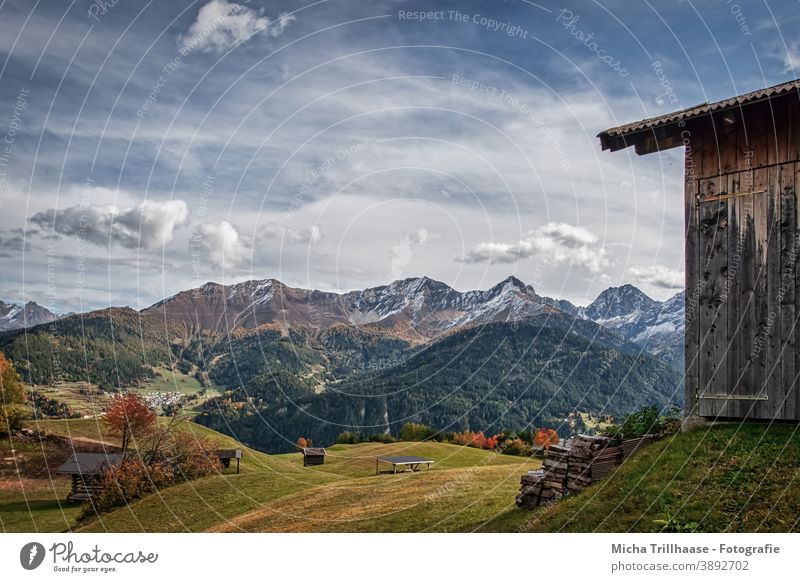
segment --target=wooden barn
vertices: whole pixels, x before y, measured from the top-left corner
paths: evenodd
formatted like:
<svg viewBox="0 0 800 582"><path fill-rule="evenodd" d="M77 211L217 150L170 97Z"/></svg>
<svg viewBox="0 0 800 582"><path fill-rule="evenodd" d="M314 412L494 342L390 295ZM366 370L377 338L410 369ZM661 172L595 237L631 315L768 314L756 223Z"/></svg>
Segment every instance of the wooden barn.
<svg viewBox="0 0 800 582"><path fill-rule="evenodd" d="M57 473L72 476L72 488L66 499L68 503L83 503L91 500L99 491L104 473L111 467L120 464L123 458L121 454L105 454L76 452L62 465L57 469Z"/></svg>
<svg viewBox="0 0 800 582"><path fill-rule="evenodd" d="M798 280L799 210L796 191L800 162L800 81L795 81L610 129L599 134L602 148L614 151L632 146L641 155L677 147L685 147L685 177L686 363L685 404L687 416L712 418L800 420L800 392L797 387L800 362L797 340L798 318L800 314Z"/></svg>
<svg viewBox="0 0 800 582"><path fill-rule="evenodd" d="M320 465L324 464L326 453L325 448L315 447L306 447L301 450L303 457L303 462L304 466Z"/></svg>

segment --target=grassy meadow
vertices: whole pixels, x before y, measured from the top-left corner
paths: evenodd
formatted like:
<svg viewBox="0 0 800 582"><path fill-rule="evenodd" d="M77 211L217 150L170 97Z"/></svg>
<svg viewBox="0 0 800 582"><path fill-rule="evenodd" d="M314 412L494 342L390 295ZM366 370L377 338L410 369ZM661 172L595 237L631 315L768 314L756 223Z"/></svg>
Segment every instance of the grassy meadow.
<svg viewBox="0 0 800 582"><path fill-rule="evenodd" d="M230 469L223 474L174 486L93 519L75 522L81 508L63 503L70 483L65 477L48 478L55 463L44 462L66 454L45 442L18 442L12 455L8 440L0 441L4 463L0 478L0 525L3 531L218 532L469 532L473 531L576 532L641 532L666 531L797 531L800 512L800 434L795 425L758 423L723 424L678 434L651 445L618 469L610 478L552 506L526 512L513 506L521 475L540 466L540 460L433 442L366 443L330 446L324 466L303 467L300 454L269 455L243 447L233 439L188 421L179 426L224 448L245 448L241 475ZM38 422L40 432L72 438L75 448L115 446L115 441L95 419ZM379 455L418 455L436 460L430 471L375 474L375 457Z"/></svg>

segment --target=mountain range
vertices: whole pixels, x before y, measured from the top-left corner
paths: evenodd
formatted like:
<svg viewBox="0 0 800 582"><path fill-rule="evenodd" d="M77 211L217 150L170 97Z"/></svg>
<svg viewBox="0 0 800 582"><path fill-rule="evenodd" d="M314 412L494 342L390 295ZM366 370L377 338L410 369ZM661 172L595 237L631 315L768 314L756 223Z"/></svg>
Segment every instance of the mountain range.
<svg viewBox="0 0 800 582"><path fill-rule="evenodd" d="M172 367L224 390L221 395L208 401L198 421L233 435L249 445L269 451L288 450L299 435L327 445L342 431L396 434L405 422L422 422L443 430L487 430L518 429L544 423L560 427L575 410L621 415L647 403L667 406L681 399L683 312L682 294L658 303L631 285L608 289L586 308L539 295L530 287L512 276L486 290L460 292L443 283L424 277L394 281L387 285L341 294L290 287L272 278L229 285L211 283L176 294L145 309L112 308L66 317L51 323L0 333L0 348L30 384L45 384L60 380L89 381L108 391L141 384L158 367Z"/></svg>
<svg viewBox="0 0 800 582"><path fill-rule="evenodd" d="M158 313L167 319L190 327L220 333L251 329L267 324L279 326L284 332L294 326L321 328L348 325L417 343L424 343L457 329L494 322L518 321L542 314L564 313L576 318L592 321L641 346L646 351L682 369L684 313L685 294L681 292L663 302L653 300L631 284L606 289L587 307L578 307L565 300L558 300L538 295L531 286L512 276L488 289L460 292L443 283L426 277L398 280L387 285L341 294L290 287L274 279L251 281L225 286L215 283L208 283L196 289L181 292L144 310L145 314Z"/></svg>
<svg viewBox="0 0 800 582"><path fill-rule="evenodd" d="M35 326L53 321L63 316L53 313L46 308L32 301L30 301L23 306L16 304L0 301L0 331L4 331Z"/></svg>

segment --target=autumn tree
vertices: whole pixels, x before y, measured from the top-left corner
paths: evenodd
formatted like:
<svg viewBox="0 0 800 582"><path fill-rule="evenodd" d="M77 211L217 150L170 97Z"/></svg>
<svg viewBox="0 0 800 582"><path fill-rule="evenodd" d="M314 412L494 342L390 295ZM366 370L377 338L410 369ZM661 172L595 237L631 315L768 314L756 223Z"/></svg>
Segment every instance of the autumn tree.
<svg viewBox="0 0 800 582"><path fill-rule="evenodd" d="M142 396L134 392L127 392L114 397L111 404L106 411L105 420L111 434L121 439L121 447L123 452L127 450L131 442L146 436L151 433L156 422L156 416L154 412L147 404Z"/></svg>
<svg viewBox="0 0 800 582"><path fill-rule="evenodd" d="M104 473L97 496L92 503L85 506L81 518L91 517L103 511L107 511L148 495L166 487L212 475L219 474L222 470L221 462L214 453L214 444L187 431L178 430L178 423L172 419L168 425L154 429L143 454L129 457L119 464L111 467Z"/></svg>
<svg viewBox="0 0 800 582"><path fill-rule="evenodd" d="M452 442L454 444L476 448L485 448L486 442L487 440L483 432L475 432L468 430L466 430L461 433L456 433L453 437Z"/></svg>
<svg viewBox="0 0 800 582"><path fill-rule="evenodd" d="M547 450L551 446L557 445L560 441L557 433L554 429L550 429L542 427L538 430L534 436L534 444L541 446Z"/></svg>
<svg viewBox="0 0 800 582"><path fill-rule="evenodd" d="M25 398L24 386L11 361L6 358L0 351L0 434L8 433L15 429L20 428L21 424L27 413L24 406Z"/></svg>
<svg viewBox="0 0 800 582"><path fill-rule="evenodd" d="M299 437L296 442L296 446L298 450L299 451L309 446L308 440L303 437Z"/></svg>

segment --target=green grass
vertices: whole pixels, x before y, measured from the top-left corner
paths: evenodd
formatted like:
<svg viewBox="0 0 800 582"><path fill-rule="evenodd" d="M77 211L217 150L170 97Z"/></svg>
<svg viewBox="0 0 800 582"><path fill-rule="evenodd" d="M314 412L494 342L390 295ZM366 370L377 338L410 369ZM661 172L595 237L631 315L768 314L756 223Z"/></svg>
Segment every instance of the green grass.
<svg viewBox="0 0 800 582"><path fill-rule="evenodd" d="M520 510L513 506L521 475L539 465L539 461L440 443L368 443L332 446L323 466L303 467L300 454L270 455L247 450L242 475L224 474L172 487L75 527L76 507L61 508L57 500L65 496L67 482L43 480L19 480L19 487L0 486L0 518L5 531L60 531L69 527L78 531L304 531L391 532L420 531L647 532L659 530L655 520L671 517L675 527L696 523L698 531L797 531L800 508L800 430L796 425L728 424L682 433L652 445L627 462L609 479L555 505L533 511ZM375 455L421 455L436 460L431 471L375 475ZM93 421L48 421L47 430L90 438L103 436ZM190 422L185 428L227 447L236 441ZM23 487L31 509L22 496Z"/></svg>
<svg viewBox="0 0 800 582"><path fill-rule="evenodd" d="M198 531L255 508L274 498L338 479L337 475L307 471L287 458L275 457L244 447L232 438L191 422L182 422L179 428L207 439L221 448L242 448L241 474L237 475L232 467L220 475L164 489L156 494L94 520L77 524L75 520L82 509L78 506L64 503L69 487L69 479L54 476L50 481L43 457L51 457L52 451L35 444L15 444L15 457L25 461L24 472L35 472L39 478L18 475L12 470L0 473L0 523L3 531L67 531L78 527L91 531ZM30 427L37 427L39 431L75 439L75 448L80 450L82 443L104 442L110 445L118 445L117 440L108 434L104 424L93 419L28 422ZM0 454L11 459L11 443L5 438L0 443Z"/></svg>
<svg viewBox="0 0 800 582"><path fill-rule="evenodd" d="M335 482L280 498L273 502L215 527L211 531L306 532L451 532L479 530L495 516L512 508L520 477L528 467L520 464L506 464L446 469L435 471L364 477Z"/></svg>
<svg viewBox="0 0 800 582"><path fill-rule="evenodd" d="M510 510L500 515L485 528L492 531L575 532L651 532L660 530L654 520L671 517L675 525L697 524L697 532L787 532L800 530L800 428L796 425L757 423L735 424L731 423L687 432L654 444L622 466L611 478L551 507L532 511Z"/></svg>
<svg viewBox="0 0 800 582"><path fill-rule="evenodd" d="M0 532L56 532L67 531L74 522L80 512L80 506L66 504L64 500L70 488L70 479L62 477L52 479L8 479L0 481Z"/></svg>
<svg viewBox="0 0 800 582"><path fill-rule="evenodd" d="M141 500L77 526L73 531L94 532L162 532L201 531L218 525L245 513L252 511L277 498L336 480L337 476L316 472L298 472L280 462L274 462L260 471L247 474L216 476L186 483L162 490Z"/></svg>
<svg viewBox="0 0 800 582"><path fill-rule="evenodd" d="M109 395L91 384L78 382L66 382L56 385L42 385L32 388L46 396L69 405L72 411L84 416L93 416L103 411L108 404L110 399Z"/></svg>
<svg viewBox="0 0 800 582"><path fill-rule="evenodd" d="M441 443L363 443L356 445L337 445L328 449L329 454L323 466L303 467L300 454L267 455L258 472L239 476L214 477L170 488L80 526L77 531L238 531L247 530L280 531L417 531L429 528L439 531L473 529L512 504L520 475L528 468L537 466L539 462ZM437 461L430 473L426 472L375 475L375 456L379 454L411 454L430 457ZM317 521L319 514L329 516L322 522Z"/></svg>
<svg viewBox="0 0 800 582"><path fill-rule="evenodd" d="M185 374L177 370L172 370L165 368L154 368L154 372L151 377L151 381L144 383L140 390L147 392L179 392L182 394L192 394L202 390L203 386L193 375ZM215 392L216 390L210 389Z"/></svg>
<svg viewBox="0 0 800 582"><path fill-rule="evenodd" d="M473 448L435 442L399 442L390 444L376 443L361 443L354 445L335 445L326 449L327 453L324 465L310 467L306 470L333 473L346 477L367 477L375 475L377 456L389 456L408 455L419 456L435 460L431 471L490 465L517 465L525 463L526 459L515 456L497 454ZM302 466L302 456L297 453L274 455L298 466ZM391 465L381 463L380 470L385 471L391 469Z"/></svg>

